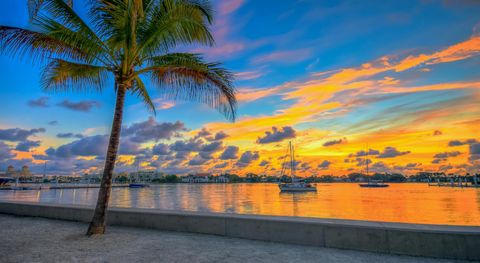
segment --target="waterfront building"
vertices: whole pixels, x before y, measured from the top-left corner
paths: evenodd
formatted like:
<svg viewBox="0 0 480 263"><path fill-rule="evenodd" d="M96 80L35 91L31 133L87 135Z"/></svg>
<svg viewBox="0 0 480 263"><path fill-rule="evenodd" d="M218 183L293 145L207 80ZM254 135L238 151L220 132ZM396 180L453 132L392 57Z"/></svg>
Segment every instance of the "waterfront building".
<svg viewBox="0 0 480 263"><path fill-rule="evenodd" d="M7 168L6 172L6 176L10 177L14 177L18 174L17 173L12 165L9 165Z"/></svg>
<svg viewBox="0 0 480 263"><path fill-rule="evenodd" d="M223 175L219 175L219 176L214 177L214 182L217 183L229 183L230 181L228 177L228 176Z"/></svg>
<svg viewBox="0 0 480 263"><path fill-rule="evenodd" d="M30 177L31 175L31 173L28 166L26 165L25 164L22 168L21 172L20 173L22 177Z"/></svg>
<svg viewBox="0 0 480 263"><path fill-rule="evenodd" d="M185 176L182 177L181 180L184 183L207 183L210 181L209 178L210 174L206 173L197 173L197 174Z"/></svg>
<svg viewBox="0 0 480 263"><path fill-rule="evenodd" d="M153 180L158 179L156 180L161 179L165 177L165 174L161 172L159 172L152 170L149 170L145 171L141 171L133 172L129 174L129 178L130 182L150 182Z"/></svg>

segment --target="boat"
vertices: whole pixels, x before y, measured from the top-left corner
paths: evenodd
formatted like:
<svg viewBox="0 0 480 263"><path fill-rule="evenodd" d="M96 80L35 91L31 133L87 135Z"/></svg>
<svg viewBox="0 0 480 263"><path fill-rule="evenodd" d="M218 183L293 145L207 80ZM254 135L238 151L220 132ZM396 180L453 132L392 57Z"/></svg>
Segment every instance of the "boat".
<svg viewBox="0 0 480 263"><path fill-rule="evenodd" d="M299 179L295 176L295 167L294 148L291 142L289 142L289 147L286 156L289 155L290 159L290 173L292 180L292 182L288 183L280 183L279 186L281 192L315 192L317 191L316 186L303 180ZM286 162L283 162L282 170L281 174L283 175L285 171Z"/></svg>
<svg viewBox="0 0 480 263"><path fill-rule="evenodd" d="M149 187L149 184L143 183L130 183L129 186L129 188L142 188Z"/></svg>
<svg viewBox="0 0 480 263"><path fill-rule="evenodd" d="M383 181L373 180L371 181L366 182L368 183L363 183L359 184L360 187L371 188L380 188L389 187L389 185L384 183Z"/></svg>
<svg viewBox="0 0 480 263"><path fill-rule="evenodd" d="M366 183L360 183L359 186L365 188L382 188L389 187L389 185L380 180L370 180ZM366 177L370 176L369 175L368 164L368 158L369 152L368 143L365 156L366 172Z"/></svg>
<svg viewBox="0 0 480 263"><path fill-rule="evenodd" d="M10 177L8 177L0 176L0 186L4 186L11 182L15 181L14 178Z"/></svg>

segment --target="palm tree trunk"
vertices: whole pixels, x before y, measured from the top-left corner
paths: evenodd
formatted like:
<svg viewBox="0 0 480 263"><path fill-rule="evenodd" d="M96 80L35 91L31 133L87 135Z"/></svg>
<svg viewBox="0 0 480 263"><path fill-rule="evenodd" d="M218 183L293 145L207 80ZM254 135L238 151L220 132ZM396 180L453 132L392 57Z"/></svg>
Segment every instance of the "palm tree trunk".
<svg viewBox="0 0 480 263"><path fill-rule="evenodd" d="M117 87L117 94L115 110L106 158L104 169L95 210L94 215L88 229L87 234L88 236L96 234L104 234L106 222L106 212L110 198L112 182L112 177L117 155L121 131L123 111L124 102L126 93L126 88L124 84L120 83Z"/></svg>

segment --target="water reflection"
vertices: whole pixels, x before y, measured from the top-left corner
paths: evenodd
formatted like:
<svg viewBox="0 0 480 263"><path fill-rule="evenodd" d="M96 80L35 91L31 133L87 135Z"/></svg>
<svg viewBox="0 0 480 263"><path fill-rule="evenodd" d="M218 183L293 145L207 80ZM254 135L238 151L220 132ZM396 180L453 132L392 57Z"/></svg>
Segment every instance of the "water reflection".
<svg viewBox="0 0 480 263"><path fill-rule="evenodd" d="M112 192L111 206L128 208L133 207L157 209L218 212L225 213L256 214L351 219L397 222L466 225L480 225L480 189L466 188L430 187L424 184L393 184L388 188L371 189L359 187L355 184L338 183L340 184L318 184L317 192L299 193L280 193L276 184L169 184L155 185L149 188L114 188ZM54 189L52 190L15 191L0 191L0 199L7 200L88 205L94 205L99 189Z"/></svg>

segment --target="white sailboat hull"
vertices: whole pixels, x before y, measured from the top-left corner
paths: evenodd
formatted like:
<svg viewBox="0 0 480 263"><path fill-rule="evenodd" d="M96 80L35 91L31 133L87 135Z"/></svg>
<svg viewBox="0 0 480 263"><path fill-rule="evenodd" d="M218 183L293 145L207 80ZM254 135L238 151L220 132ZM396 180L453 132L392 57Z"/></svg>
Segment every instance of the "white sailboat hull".
<svg viewBox="0 0 480 263"><path fill-rule="evenodd" d="M279 184L279 189L280 187L281 192L316 192L317 190L315 186L310 184L304 183L286 183L282 184Z"/></svg>

